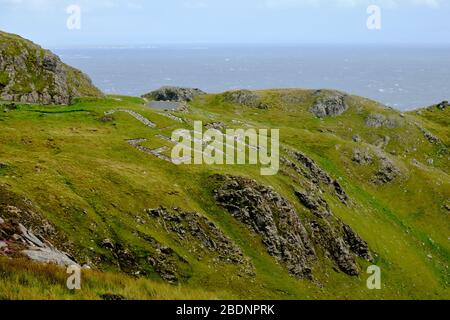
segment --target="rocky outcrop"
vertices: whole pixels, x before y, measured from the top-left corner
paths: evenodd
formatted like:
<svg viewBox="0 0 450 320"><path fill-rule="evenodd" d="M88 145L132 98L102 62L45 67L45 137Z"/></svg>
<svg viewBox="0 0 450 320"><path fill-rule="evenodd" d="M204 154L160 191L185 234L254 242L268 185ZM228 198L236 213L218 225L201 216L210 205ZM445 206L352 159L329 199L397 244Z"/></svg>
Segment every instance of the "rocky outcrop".
<svg viewBox="0 0 450 320"><path fill-rule="evenodd" d="M282 163L283 162L295 170L299 174L303 176L316 185L317 187L321 189L321 183L333 189L336 196L342 203L347 205L349 201L349 198L345 191L337 180L333 179L330 175L305 154L301 152L292 150L286 148L285 152L296 161L298 161L302 167L293 162L286 158L282 159Z"/></svg>
<svg viewBox="0 0 450 320"><path fill-rule="evenodd" d="M316 98L314 103L310 110L316 117L322 118L328 116L337 116L342 114L348 110L348 106L346 102L347 95L343 93L336 91L323 90L319 90L314 94Z"/></svg>
<svg viewBox="0 0 450 320"><path fill-rule="evenodd" d="M212 177L220 186L215 192L215 198L219 205L223 207L235 218L244 224L251 230L260 235L268 253L284 265L293 276L313 279L312 266L317 257L317 250L324 250L327 256L334 261L342 271L350 275L356 275L360 273L355 258L355 254L371 261L372 257L367 245L350 227L344 224L333 215L330 208L317 187L312 182L311 187L316 192L296 191L296 195L302 204L313 213L314 218L305 219L305 223L310 228L305 227L293 205L270 187L261 185L253 180L239 177L217 175Z"/></svg>
<svg viewBox="0 0 450 320"><path fill-rule="evenodd" d="M255 108L262 109L269 109L268 105L261 101L261 96L256 93L252 91L248 90L234 90L236 91L231 91L224 93L224 100L227 102Z"/></svg>
<svg viewBox="0 0 450 320"><path fill-rule="evenodd" d="M355 275L359 274L359 269L354 256L359 256L369 261L373 259L366 242L361 239L352 229L333 214L330 206L324 196L328 192L335 195L344 205L351 205L350 199L337 181L333 179L311 159L304 154L294 150L286 149L287 154L291 157L291 160L286 158L283 162L285 166L292 169L299 177L300 179L290 176L295 185L294 187L297 198L304 207L312 213L312 218L306 219L311 233L311 238L316 247L325 251L325 255L334 261L343 272L350 275Z"/></svg>
<svg viewBox="0 0 450 320"><path fill-rule="evenodd" d="M56 230L53 225L46 220L31 207L30 202L19 197L0 185L0 255L5 255L11 257L16 257L25 256L35 261L45 263L51 263L63 266L76 265L77 263L75 259L72 255L57 248L53 243L64 244L63 248L71 250L71 245L65 242L65 240Z"/></svg>
<svg viewBox="0 0 450 320"><path fill-rule="evenodd" d="M49 242L42 238L37 236L30 230L25 227L14 219L6 219L1 218L0 223L0 255L15 256L24 255L34 261L42 263L50 263L62 266L78 265L74 258L68 254L57 249ZM14 207L11 207L10 210L18 210Z"/></svg>
<svg viewBox="0 0 450 320"><path fill-rule="evenodd" d="M55 55L51 52L42 48L35 44L16 35L0 32L0 100L13 101L28 103L53 104L70 104L75 97L92 96L97 97L103 95L92 83L88 76L87 76L80 71L65 64Z"/></svg>
<svg viewBox="0 0 450 320"><path fill-rule="evenodd" d="M387 117L381 114L374 113L370 115L365 119L365 123L367 127L374 128L386 127L387 128L395 128L399 126L399 121L395 118L391 116L392 117Z"/></svg>
<svg viewBox="0 0 450 320"><path fill-rule="evenodd" d="M238 177L215 175L213 179L221 184L220 189L215 191L215 200L235 218L244 224L251 230L261 236L268 253L275 258L287 268L292 275L299 277L312 278L311 261L315 259L315 252L306 230L293 206L271 188L257 184L254 180Z"/></svg>
<svg viewBox="0 0 450 320"><path fill-rule="evenodd" d="M355 255L363 258L369 261L373 259L366 242L361 239L350 227L334 216L327 202L323 197L319 190L312 184L308 190L304 191L296 190L295 194L302 204L313 213L314 218L309 220L309 224L311 228L311 238L315 244L321 247L325 252L326 256L328 256L338 265L339 269L349 275L359 275L359 269L355 259Z"/></svg>
<svg viewBox="0 0 450 320"><path fill-rule="evenodd" d="M176 87L172 86L164 86L159 89L143 95L142 97L149 100L160 101L183 102L188 102L192 101L194 97L207 94L201 90L197 88Z"/></svg>
<svg viewBox="0 0 450 320"><path fill-rule="evenodd" d="M397 167L393 161L386 156L381 155L379 167L373 179L372 179L374 183L380 185L392 182L394 180L401 175L401 170Z"/></svg>
<svg viewBox="0 0 450 320"><path fill-rule="evenodd" d="M370 152L368 148L364 149L355 149L353 150L352 161L358 164L363 165L368 165L372 163L373 163L373 157Z"/></svg>
<svg viewBox="0 0 450 320"><path fill-rule="evenodd" d="M214 260L218 262L240 266L242 273L246 275L254 275L253 271L253 267L249 259L245 257L240 248L217 227L212 221L196 212L189 212L176 208L171 210L163 207L154 209L147 209L146 211L151 218L155 220L156 224L162 227L167 232L183 243L185 247L189 247L189 251L195 255L198 259L202 259L211 254L215 256Z"/></svg>
<svg viewBox="0 0 450 320"><path fill-rule="evenodd" d="M163 244L151 236L139 231L134 231L135 240L144 241L145 245L138 248L131 247L127 242L117 238L117 235L113 240L108 238L101 241L98 245L111 253L112 260L107 255L103 256L103 260L115 264L121 272L134 276L147 276L150 272L154 272L159 275L162 279L170 283L175 283L186 276L182 269L189 265L187 261L179 255L171 248Z"/></svg>
<svg viewBox="0 0 450 320"><path fill-rule="evenodd" d="M438 109L443 110L444 110L449 107L449 103L448 101L444 101L440 103L437 106Z"/></svg>

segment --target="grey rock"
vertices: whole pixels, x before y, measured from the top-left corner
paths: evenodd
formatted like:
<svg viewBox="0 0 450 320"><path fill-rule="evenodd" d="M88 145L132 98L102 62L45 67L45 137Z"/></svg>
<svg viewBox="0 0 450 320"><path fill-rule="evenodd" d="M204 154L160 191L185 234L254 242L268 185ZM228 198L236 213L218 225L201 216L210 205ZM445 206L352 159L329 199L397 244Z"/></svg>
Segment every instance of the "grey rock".
<svg viewBox="0 0 450 320"><path fill-rule="evenodd" d="M395 128L399 126L399 122L396 118L392 117L387 117L381 114L373 113L372 113L365 119L365 123L367 127L376 128L384 127L389 128Z"/></svg>
<svg viewBox="0 0 450 320"><path fill-rule="evenodd" d="M77 265L73 258L67 254L59 250L54 247L49 243L40 239L36 236L29 230L23 226L23 225L11 220L9 223L9 227L16 230L15 236L13 238L15 242L21 242L25 246L25 250L22 250L22 253L27 256L32 260L42 263L51 263L56 264L62 266L66 266Z"/></svg>
<svg viewBox="0 0 450 320"><path fill-rule="evenodd" d="M394 163L394 162L386 157L382 157L380 160L380 164L378 170L375 174L374 179L373 177L373 182L380 185L392 182L394 180L401 175L401 171L400 170Z"/></svg>
<svg viewBox="0 0 450 320"><path fill-rule="evenodd" d="M197 88L192 88L169 86L164 86L159 89L143 95L142 97L153 100L158 101L182 102L189 102L193 100L197 96L207 94L201 90Z"/></svg>
<svg viewBox="0 0 450 320"><path fill-rule="evenodd" d="M313 183L317 185L317 187L321 188L320 184L323 184L333 189L337 198L344 204L348 205L349 198L345 191L337 180L333 179L330 175L305 154L301 152L288 149L285 149L288 155L292 157L296 162L297 160L302 167L300 167L291 161L287 161L287 164L292 167L295 171L306 178ZM282 159L282 161L286 161L286 159Z"/></svg>
<svg viewBox="0 0 450 320"><path fill-rule="evenodd" d="M245 225L251 230L260 235L268 253L285 266L292 275L302 278L312 278L311 262L317 257L306 230L293 206L271 188L260 185L254 180L238 177L216 175L211 178L221 184L220 189L216 190L215 197L216 201L236 219Z"/></svg>
<svg viewBox="0 0 450 320"><path fill-rule="evenodd" d="M217 227L212 221L196 212L188 212L178 208L170 210L161 206L161 208L151 209L146 210L150 217L156 220L157 224L164 226L164 230L175 236L179 240L183 241L197 257L198 259L202 259L207 255L215 254L216 260L224 263L238 265L243 273L249 275L254 275L253 268L249 259L245 257L240 248Z"/></svg>
<svg viewBox="0 0 450 320"><path fill-rule="evenodd" d="M352 138L354 142L358 143L362 141L361 137L358 135L354 135L353 138Z"/></svg>
<svg viewBox="0 0 450 320"><path fill-rule="evenodd" d="M310 111L312 113L316 116L322 118L328 116L338 116L342 114L348 110L348 106L346 100L347 95L338 91L318 90L315 94L317 97L315 102Z"/></svg>
<svg viewBox="0 0 450 320"><path fill-rule="evenodd" d="M29 248L28 250L24 250L23 253L28 256L32 260L42 263L48 263L55 264L61 266L66 266L79 265L65 254L53 248L49 247L39 247L37 248Z"/></svg>
<svg viewBox="0 0 450 320"><path fill-rule="evenodd" d="M418 124L415 124L422 133L427 140L432 144L442 144L442 141L438 137L434 135L430 132L424 128L422 127Z"/></svg>
<svg viewBox="0 0 450 320"><path fill-rule="evenodd" d="M231 91L224 93L224 100L227 102L260 109L268 109L269 107L268 105L261 101L261 97L256 93L252 91L248 90L234 90L236 91Z"/></svg>
<svg viewBox="0 0 450 320"><path fill-rule="evenodd" d="M102 247L109 250L113 250L115 247L115 246L113 242L111 239L104 239L101 244Z"/></svg>
<svg viewBox="0 0 450 320"><path fill-rule="evenodd" d="M373 158L369 151L369 149L365 148L367 149L354 149L353 152L352 161L353 161L361 165L367 165L373 163Z"/></svg>
<svg viewBox="0 0 450 320"><path fill-rule="evenodd" d="M334 216L327 202L317 188L312 184L310 190L304 191L296 190L295 194L301 203L314 214L315 218L309 222L312 231L311 238L315 244L326 250L329 255L342 271L349 275L359 275L359 269L354 255L361 257L369 261L373 259L369 249L367 243L360 238L350 227Z"/></svg>
<svg viewBox="0 0 450 320"><path fill-rule="evenodd" d="M440 109L443 110L444 110L449 106L449 102L448 101L444 101L440 103L436 106Z"/></svg>

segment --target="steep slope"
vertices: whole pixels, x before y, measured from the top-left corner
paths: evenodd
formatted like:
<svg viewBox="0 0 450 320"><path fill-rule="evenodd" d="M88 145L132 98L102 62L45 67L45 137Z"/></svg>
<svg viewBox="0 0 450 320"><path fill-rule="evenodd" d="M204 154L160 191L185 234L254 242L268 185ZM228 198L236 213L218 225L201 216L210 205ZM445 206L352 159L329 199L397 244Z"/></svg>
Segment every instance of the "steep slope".
<svg viewBox="0 0 450 320"><path fill-rule="evenodd" d="M98 97L103 94L93 85L88 77L80 71L65 64L54 54L29 41L18 36L0 31L0 100L34 103L49 104L70 104L75 97L90 96Z"/></svg>
<svg viewBox="0 0 450 320"><path fill-rule="evenodd" d="M17 222L42 241L47 240L57 252L64 252L79 264L100 271L178 284L193 290L203 290L206 298L221 288L227 289L218 296L234 298L300 298L309 299L332 298L448 298L450 248L448 240L450 234L449 205L450 200L448 109L429 109L403 114L372 101L334 91L294 90L270 90L254 92L243 91L194 97L183 111L164 111L147 108L143 99L126 97L108 97L100 99L83 99L69 108L22 105L1 107L7 112L0 112L0 190L2 194L0 206L0 231L14 230ZM250 165L176 166L168 161L173 143L170 139L173 130L183 128L192 129L193 120L202 120L205 127L228 128L279 128L282 146L280 172L274 176L261 176L259 167ZM23 244L14 243L7 232L0 232L1 253L9 257L23 256ZM382 290L368 290L366 268L374 263L382 269ZM9 277L1 292L20 285ZM134 297L117 289L126 298ZM39 279L39 270L32 276ZM52 285L43 282L44 289Z"/></svg>

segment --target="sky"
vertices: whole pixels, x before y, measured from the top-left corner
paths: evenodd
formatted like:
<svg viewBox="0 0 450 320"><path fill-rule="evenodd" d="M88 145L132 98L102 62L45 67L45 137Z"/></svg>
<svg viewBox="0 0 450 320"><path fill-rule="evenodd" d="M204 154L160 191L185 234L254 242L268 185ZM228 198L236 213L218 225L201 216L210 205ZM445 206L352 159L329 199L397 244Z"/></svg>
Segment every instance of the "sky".
<svg viewBox="0 0 450 320"><path fill-rule="evenodd" d="M46 47L98 46L141 46L157 44L257 44L378 45L437 45L450 46L450 0L128 0L0 0L0 30L19 34ZM380 10L380 29L368 29L367 20L375 12L367 10L370 5L376 5ZM80 9L80 19L73 20L73 11L67 13L67 8L72 5L77 5ZM71 22L80 21L79 28L67 28L68 18Z"/></svg>

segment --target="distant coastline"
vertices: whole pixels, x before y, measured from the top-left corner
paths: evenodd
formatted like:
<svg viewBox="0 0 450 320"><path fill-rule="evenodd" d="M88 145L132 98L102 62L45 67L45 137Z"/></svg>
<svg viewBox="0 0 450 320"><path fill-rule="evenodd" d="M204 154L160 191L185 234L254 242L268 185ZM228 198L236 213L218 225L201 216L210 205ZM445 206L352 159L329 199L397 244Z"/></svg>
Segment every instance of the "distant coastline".
<svg viewBox="0 0 450 320"><path fill-rule="evenodd" d="M96 85L106 93L138 96L145 92L167 85L175 85L200 88L211 93L216 93L234 89L305 88L331 88L374 99L399 110L410 110L430 105L448 99L447 95L450 90L450 48L424 47L415 49L403 47L360 47L356 48L340 47L315 47L247 46L243 47L221 46L164 45L160 47L156 46L143 48L95 48L61 49L54 50L65 62L78 68L90 75Z"/></svg>

